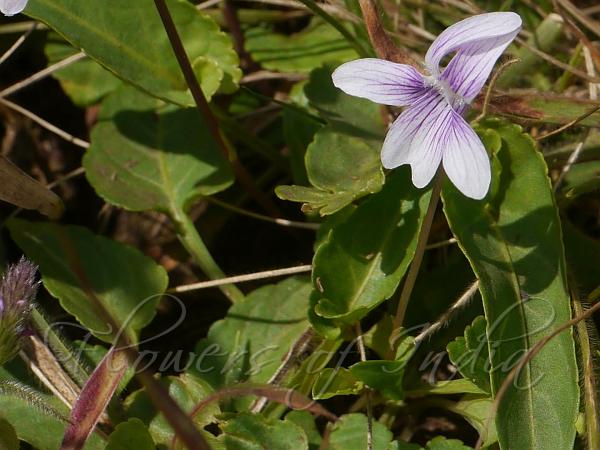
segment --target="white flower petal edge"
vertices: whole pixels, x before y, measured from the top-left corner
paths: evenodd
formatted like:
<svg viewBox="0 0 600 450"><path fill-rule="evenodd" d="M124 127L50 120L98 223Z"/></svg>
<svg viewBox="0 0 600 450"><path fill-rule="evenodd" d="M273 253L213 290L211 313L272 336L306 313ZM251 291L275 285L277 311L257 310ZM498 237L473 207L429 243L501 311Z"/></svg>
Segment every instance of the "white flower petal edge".
<svg viewBox="0 0 600 450"><path fill-rule="evenodd" d="M443 167L449 179L465 196L478 200L484 198L488 192L491 180L491 174L489 157L482 142L469 124L456 112L452 111L448 126L448 132L444 142L443 157Z"/></svg>
<svg viewBox="0 0 600 450"><path fill-rule="evenodd" d="M489 40L502 40L507 39L509 43L518 32L522 24L521 18L518 14L511 12L493 12L473 16L460 21L452 25L446 29L437 37L428 50L425 57L425 61L427 68L433 76L439 76L440 72L439 65L444 56L460 50L473 44L484 43Z"/></svg>
<svg viewBox="0 0 600 450"><path fill-rule="evenodd" d="M342 64L332 74L333 84L346 93L350 95L368 99L376 103L394 106L406 106L415 102L422 94L424 87L423 77L417 70L410 66L373 58L365 58Z"/></svg>
<svg viewBox="0 0 600 450"><path fill-rule="evenodd" d="M25 8L29 0L0 0L0 12L7 16L12 16L22 12Z"/></svg>

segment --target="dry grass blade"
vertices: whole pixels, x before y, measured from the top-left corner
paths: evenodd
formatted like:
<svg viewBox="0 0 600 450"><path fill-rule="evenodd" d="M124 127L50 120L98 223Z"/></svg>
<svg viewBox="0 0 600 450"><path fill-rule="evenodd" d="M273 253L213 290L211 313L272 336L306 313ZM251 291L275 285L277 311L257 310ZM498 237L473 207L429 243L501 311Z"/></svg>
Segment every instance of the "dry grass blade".
<svg viewBox="0 0 600 450"><path fill-rule="evenodd" d="M32 178L3 156L0 159L0 199L24 209L36 210L52 219L56 219L60 217L64 209L62 201L58 196L45 186Z"/></svg>

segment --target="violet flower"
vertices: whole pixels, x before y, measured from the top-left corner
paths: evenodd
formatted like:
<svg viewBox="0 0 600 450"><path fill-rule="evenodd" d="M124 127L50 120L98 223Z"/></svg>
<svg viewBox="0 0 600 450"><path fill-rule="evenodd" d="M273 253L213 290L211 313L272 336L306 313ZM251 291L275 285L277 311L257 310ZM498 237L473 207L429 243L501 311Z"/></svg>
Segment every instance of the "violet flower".
<svg viewBox="0 0 600 450"><path fill-rule="evenodd" d="M0 12L7 16L12 16L22 12L25 8L29 0L0 0Z"/></svg>
<svg viewBox="0 0 600 450"><path fill-rule="evenodd" d="M20 341L22 337L27 335L27 325L39 283L34 279L38 268L24 257L19 262L8 267L0 282L0 366L11 359L20 351Z"/></svg>
<svg viewBox="0 0 600 450"><path fill-rule="evenodd" d="M462 116L470 103L478 94L484 85L496 61L519 32L522 22L520 16L511 12L493 12L474 16L463 20L449 27L438 36L429 48L425 57L425 68L429 74L423 75L411 66L373 58L360 59L343 64L335 70L332 76L334 85L348 94L368 99L381 104L407 107L390 127L383 145L381 156L383 167L390 169L406 164L411 166L412 181L419 189L429 184L441 162L448 177L463 194L474 199L482 199L488 192L491 176L489 157L480 139ZM440 63L444 57L452 53L456 53L446 67L440 69Z"/></svg>

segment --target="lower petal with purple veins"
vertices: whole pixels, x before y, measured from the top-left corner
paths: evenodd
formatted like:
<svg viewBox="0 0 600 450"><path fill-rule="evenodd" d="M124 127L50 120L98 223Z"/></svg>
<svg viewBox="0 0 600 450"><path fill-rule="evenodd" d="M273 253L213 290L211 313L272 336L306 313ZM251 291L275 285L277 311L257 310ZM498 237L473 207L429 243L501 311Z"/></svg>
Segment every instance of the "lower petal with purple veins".
<svg viewBox="0 0 600 450"><path fill-rule="evenodd" d="M469 124L456 112L452 111L447 139L443 154L443 167L448 177L452 182L465 196L475 199L482 199L488 192L491 179L491 173L489 157L482 142Z"/></svg>

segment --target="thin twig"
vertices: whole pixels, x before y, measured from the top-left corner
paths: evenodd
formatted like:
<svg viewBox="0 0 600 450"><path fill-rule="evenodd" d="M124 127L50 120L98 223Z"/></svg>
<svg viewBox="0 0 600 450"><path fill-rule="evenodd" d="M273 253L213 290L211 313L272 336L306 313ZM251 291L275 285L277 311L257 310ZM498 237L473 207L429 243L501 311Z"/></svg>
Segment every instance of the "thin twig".
<svg viewBox="0 0 600 450"><path fill-rule="evenodd" d="M278 210L270 199L266 197L259 191L250 175L241 164L234 152L231 151L222 134L217 119L213 113L202 91L171 15L167 6L164 0L154 0L157 9L175 55L185 79L187 85L194 99L198 110L207 124L212 136L220 150L230 163L238 181L242 184L245 189L266 211L275 216L280 215Z"/></svg>
<svg viewBox="0 0 600 450"><path fill-rule="evenodd" d="M0 98L6 97L30 85L35 83L57 71L86 57L85 53L79 52L64 59L20 81L0 91Z"/></svg>
<svg viewBox="0 0 600 450"><path fill-rule="evenodd" d="M479 289L479 281L475 280L466 290L436 321L418 335L415 339L415 344L417 345L434 334L447 324L452 316L458 311L462 310L471 300Z"/></svg>
<svg viewBox="0 0 600 450"><path fill-rule="evenodd" d="M42 127L69 142L84 149L88 149L91 143L76 137L54 125L30 111L14 103L3 98L0 98L0 103L30 119Z"/></svg>
<svg viewBox="0 0 600 450"><path fill-rule="evenodd" d="M34 22L26 32L18 38L16 42L0 57L0 65L3 63L14 54L16 50L20 47L30 34L35 30L37 26L37 22Z"/></svg>
<svg viewBox="0 0 600 450"><path fill-rule="evenodd" d="M454 238L451 238L446 240L430 244L429 244L425 247L427 251L428 250L434 249L451 245L456 243L458 239Z"/></svg>
<svg viewBox="0 0 600 450"><path fill-rule="evenodd" d="M221 279L195 283L187 285L182 285L170 289L166 292L173 293L179 293L208 288L220 286L228 284L245 282L293 274L304 273L312 270L312 265L303 265L294 267L264 271L245 275L234 276Z"/></svg>
<svg viewBox="0 0 600 450"><path fill-rule="evenodd" d="M540 135L536 137L535 136L535 140L539 141L560 133L571 127L584 120L595 113L600 110L600 106L596 106L598 107L593 108L589 111L573 120L562 126L556 129L546 133Z"/></svg>
<svg viewBox="0 0 600 450"><path fill-rule="evenodd" d="M501 65L496 71L493 75L486 91L484 99L482 106L481 113L475 118L473 122L478 122L486 117L489 104L492 92L495 85L499 77L504 71L508 67L520 61L520 58L515 58L502 63Z"/></svg>
<svg viewBox="0 0 600 450"><path fill-rule="evenodd" d="M295 221L279 218L274 218L240 208L210 196L204 198L209 202L210 202L239 214L276 224L282 226L289 227L312 230L318 230L321 224Z"/></svg>
<svg viewBox="0 0 600 450"><path fill-rule="evenodd" d="M529 363L543 348L549 342L557 336L578 323L591 317L595 312L600 310L600 302L596 302L597 298L600 294L600 287L598 287L590 295L589 299L590 303L596 303L584 313L566 322L551 333L538 341L519 361L519 362L509 373L496 393L494 401L489 411L489 414L485 424L485 430L489 429L490 421L496 413L500 403L517 375L520 374L525 365ZM474 450L480 450L483 443L483 436L486 435L486 431L480 434Z"/></svg>

